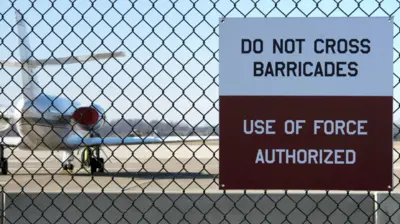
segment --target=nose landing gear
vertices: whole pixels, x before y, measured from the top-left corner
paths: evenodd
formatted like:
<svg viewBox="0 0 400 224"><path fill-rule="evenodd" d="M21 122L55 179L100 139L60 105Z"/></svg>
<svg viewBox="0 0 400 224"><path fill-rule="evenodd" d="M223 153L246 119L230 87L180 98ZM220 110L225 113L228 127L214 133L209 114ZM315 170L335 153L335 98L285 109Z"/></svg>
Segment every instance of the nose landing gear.
<svg viewBox="0 0 400 224"><path fill-rule="evenodd" d="M69 173L70 175L73 171L74 167L72 163L65 163L67 164L63 164L63 171Z"/></svg>

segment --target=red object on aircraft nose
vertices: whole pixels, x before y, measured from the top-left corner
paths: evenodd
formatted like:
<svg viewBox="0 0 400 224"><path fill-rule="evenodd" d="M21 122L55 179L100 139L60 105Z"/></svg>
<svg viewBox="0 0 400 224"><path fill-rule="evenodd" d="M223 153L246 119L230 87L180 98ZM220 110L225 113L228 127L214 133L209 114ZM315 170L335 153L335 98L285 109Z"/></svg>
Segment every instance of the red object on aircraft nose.
<svg viewBox="0 0 400 224"><path fill-rule="evenodd" d="M85 125L95 125L99 118L99 115L96 109L89 107L80 107L82 108L78 108L73 114L73 118L80 124Z"/></svg>

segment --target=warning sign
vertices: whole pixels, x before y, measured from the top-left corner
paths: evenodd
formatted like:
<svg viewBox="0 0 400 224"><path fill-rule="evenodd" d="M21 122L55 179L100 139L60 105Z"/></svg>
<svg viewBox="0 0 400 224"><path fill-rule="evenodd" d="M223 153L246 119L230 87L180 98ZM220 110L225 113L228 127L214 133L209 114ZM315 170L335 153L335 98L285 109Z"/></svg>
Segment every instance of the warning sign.
<svg viewBox="0 0 400 224"><path fill-rule="evenodd" d="M370 18L223 18L220 23L220 48L219 52L220 68L220 189L288 189L311 190L391 190L393 182L392 164L393 70L393 23L387 18L374 17Z"/></svg>

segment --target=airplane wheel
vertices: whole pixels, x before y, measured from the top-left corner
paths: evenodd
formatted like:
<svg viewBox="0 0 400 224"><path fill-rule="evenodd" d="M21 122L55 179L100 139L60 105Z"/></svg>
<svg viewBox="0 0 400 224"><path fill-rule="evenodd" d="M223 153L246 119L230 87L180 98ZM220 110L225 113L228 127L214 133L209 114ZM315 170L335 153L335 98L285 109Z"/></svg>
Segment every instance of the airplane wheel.
<svg viewBox="0 0 400 224"><path fill-rule="evenodd" d="M73 164L64 164L63 166L63 170L69 173L72 173L74 168Z"/></svg>
<svg viewBox="0 0 400 224"><path fill-rule="evenodd" d="M91 158L90 161L91 174L94 174L97 170L97 165L98 161L94 158Z"/></svg>
<svg viewBox="0 0 400 224"><path fill-rule="evenodd" d="M1 171L3 175L6 175L8 172L8 163L7 159L3 159L1 163Z"/></svg>
<svg viewBox="0 0 400 224"><path fill-rule="evenodd" d="M103 173L104 171L104 159L103 158L99 158L98 161L98 172Z"/></svg>
<svg viewBox="0 0 400 224"><path fill-rule="evenodd" d="M91 158L90 162L91 172L93 174L97 172L101 172L100 173L104 172L104 159L102 158Z"/></svg>

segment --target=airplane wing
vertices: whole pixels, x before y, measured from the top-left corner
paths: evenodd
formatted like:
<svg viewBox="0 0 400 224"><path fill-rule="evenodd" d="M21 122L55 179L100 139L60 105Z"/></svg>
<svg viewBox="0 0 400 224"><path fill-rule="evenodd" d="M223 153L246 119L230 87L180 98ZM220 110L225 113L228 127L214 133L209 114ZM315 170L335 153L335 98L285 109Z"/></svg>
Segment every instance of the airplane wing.
<svg viewBox="0 0 400 224"><path fill-rule="evenodd" d="M21 67L21 63L14 61L8 61L0 60L0 68L7 66L8 67L16 67L20 68Z"/></svg>
<svg viewBox="0 0 400 224"><path fill-rule="evenodd" d="M121 57L125 56L125 52L115 52L111 53L100 53L92 55L84 56L78 56L62 57L54 59L45 59L33 61L30 61L31 65L37 67L35 66L50 65L58 65L63 64L63 65L67 64L78 63L83 63L89 61L105 59L112 58Z"/></svg>
<svg viewBox="0 0 400 224"><path fill-rule="evenodd" d="M83 56L74 56L62 57L51 59L49 59L29 60L30 66L35 67L37 67L47 65L60 65L76 63L85 63L83 62L98 60L111 58L124 57L125 53L121 51L117 52L107 53L99 53L91 55ZM19 69L22 65L20 62L16 61L8 61L0 60L0 68L5 66L12 67L19 67Z"/></svg>
<svg viewBox="0 0 400 224"><path fill-rule="evenodd" d="M136 137L127 137L123 138L117 137L107 137L103 138L99 137L94 137L86 138L78 136L71 136L63 140L68 146L73 148L89 146L104 145L112 146L115 145L122 145L127 144L125 145L144 144L152 144L175 143L186 143L196 141L202 141L219 140L219 136L201 137L196 136L182 137L165 137L167 138L149 137L144 138Z"/></svg>
<svg viewBox="0 0 400 224"><path fill-rule="evenodd" d="M18 137L14 137L6 136L4 137L0 137L0 145L8 146L12 146L14 147L19 146L22 142L22 138Z"/></svg>

